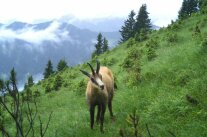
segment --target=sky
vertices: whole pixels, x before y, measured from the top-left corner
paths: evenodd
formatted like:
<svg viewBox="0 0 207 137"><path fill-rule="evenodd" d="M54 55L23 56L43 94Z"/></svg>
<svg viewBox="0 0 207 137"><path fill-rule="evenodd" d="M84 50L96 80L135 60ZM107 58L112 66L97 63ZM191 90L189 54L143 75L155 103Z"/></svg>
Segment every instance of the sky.
<svg viewBox="0 0 207 137"><path fill-rule="evenodd" d="M99 18L113 17L117 17L126 18L131 10L134 10L137 14L139 9L142 4L147 4L147 11L150 13L149 16L151 19L153 24L160 26L165 26L171 22L171 20L175 20L182 3L182 0L0 0L0 23L6 23L14 21L19 21L31 23L39 22L54 19L58 19L64 16L69 16L78 19L83 20Z"/></svg>

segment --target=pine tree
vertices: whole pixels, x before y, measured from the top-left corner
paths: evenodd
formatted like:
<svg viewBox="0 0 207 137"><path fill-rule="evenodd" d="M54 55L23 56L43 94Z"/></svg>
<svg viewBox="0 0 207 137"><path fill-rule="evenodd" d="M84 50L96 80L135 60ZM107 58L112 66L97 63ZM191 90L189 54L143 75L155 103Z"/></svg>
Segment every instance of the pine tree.
<svg viewBox="0 0 207 137"><path fill-rule="evenodd" d="M50 75L54 73L52 63L50 59L47 64L43 75L44 75L44 78L48 78Z"/></svg>
<svg viewBox="0 0 207 137"><path fill-rule="evenodd" d="M207 0L199 0L199 7L202 14L206 14L207 12Z"/></svg>
<svg viewBox="0 0 207 137"><path fill-rule="evenodd" d="M140 7L139 12L136 18L135 28L134 29L136 33L140 33L141 30L145 30L147 33L151 28L151 20L150 20L148 15L149 13L147 11L147 6L148 5L144 4Z"/></svg>
<svg viewBox="0 0 207 137"><path fill-rule="evenodd" d="M67 66L68 68L67 63L64 59L61 59L58 64L57 66L57 70L60 71L64 70Z"/></svg>
<svg viewBox="0 0 207 137"><path fill-rule="evenodd" d="M134 16L136 15L134 11L132 10L128 16L128 19L124 22L124 26L122 26L120 31L119 32L121 33L122 39L121 37L121 42L123 42L127 41L127 40L135 35L134 31L134 27L136 20L135 22Z"/></svg>
<svg viewBox="0 0 207 137"><path fill-rule="evenodd" d="M33 77L34 76L30 75L28 77L28 86L30 87L34 85L34 82Z"/></svg>
<svg viewBox="0 0 207 137"><path fill-rule="evenodd" d="M108 40L104 37L103 41L103 45L102 50L103 53L109 50L108 44Z"/></svg>
<svg viewBox="0 0 207 137"><path fill-rule="evenodd" d="M102 52L103 39L101 38L103 37L101 33L99 33L97 37L97 43L95 45L96 50L95 51L96 55L100 55Z"/></svg>
<svg viewBox="0 0 207 137"><path fill-rule="evenodd" d="M179 13L178 18L181 19L191 16L191 14L197 12L198 11L199 1L197 0L183 0L182 6L181 7L178 13Z"/></svg>

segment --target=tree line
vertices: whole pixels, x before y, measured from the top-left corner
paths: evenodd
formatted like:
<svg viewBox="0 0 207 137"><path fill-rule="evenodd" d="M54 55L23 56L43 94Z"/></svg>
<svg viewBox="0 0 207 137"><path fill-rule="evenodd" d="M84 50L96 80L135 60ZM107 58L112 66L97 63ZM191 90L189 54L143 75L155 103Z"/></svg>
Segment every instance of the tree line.
<svg viewBox="0 0 207 137"><path fill-rule="evenodd" d="M149 18L147 10L147 5L145 4L143 4L140 8L138 13L136 17L136 14L133 9L129 14L128 17L124 22L124 25L122 26L120 31L119 31L121 34L121 38L120 43L127 41L129 38L134 37L139 38L141 35L146 34L150 31L152 26L151 21Z"/></svg>

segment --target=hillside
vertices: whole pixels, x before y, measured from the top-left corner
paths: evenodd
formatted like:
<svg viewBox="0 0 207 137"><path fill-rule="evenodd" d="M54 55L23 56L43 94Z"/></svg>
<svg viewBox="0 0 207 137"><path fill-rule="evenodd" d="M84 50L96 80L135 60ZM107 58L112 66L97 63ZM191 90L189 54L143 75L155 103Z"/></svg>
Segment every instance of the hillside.
<svg viewBox="0 0 207 137"><path fill-rule="evenodd" d="M89 126L89 114L86 103L85 96L86 77L79 72L80 67L81 68L89 71L88 65L84 64L71 68L65 70L54 75L47 79L41 81L32 88L33 92L38 90L41 94L38 98L38 111L42 117L42 121L47 121L50 112L53 111L52 118L46 136L70 137L120 137L119 132L121 128L124 132L125 136L132 136L132 127L127 121L129 116L135 109L139 118L138 131L141 136L145 137L149 136L146 127L147 124L152 135L156 137L159 136L166 137L174 135L178 137L202 137L207 136L207 84L207 64L206 60L207 56L207 15L195 15L185 20L175 22L166 28L162 28L158 31L153 31L147 40L142 42L136 42L133 38L118 46L112 50L98 57L102 65L108 66L114 73L118 87L113 102L113 110L116 117L116 121L110 121L108 109L106 112L104 125L105 133L101 134L98 127L95 123L95 129L92 131ZM53 87L54 80L57 76L61 77L62 87L57 91L53 90L45 94L45 87ZM36 124L36 129L38 133L38 124ZM91 62L94 66L95 59Z"/></svg>

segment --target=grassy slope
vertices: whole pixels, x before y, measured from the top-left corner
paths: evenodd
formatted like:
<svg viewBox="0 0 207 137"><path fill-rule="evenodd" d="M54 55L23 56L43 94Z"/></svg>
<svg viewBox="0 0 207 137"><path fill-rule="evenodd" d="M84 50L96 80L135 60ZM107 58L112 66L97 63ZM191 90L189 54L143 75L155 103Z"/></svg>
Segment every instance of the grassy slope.
<svg viewBox="0 0 207 137"><path fill-rule="evenodd" d="M106 57L107 61L113 59L114 63L109 66L113 71L117 79L118 90L116 91L113 103L114 111L116 118L115 122L110 121L108 110L105 115L105 121L104 125L105 129L105 134L101 134L99 131L99 126L95 125L94 131L91 131L89 127L89 114L85 99L84 87L76 89L79 85L80 82L86 78L79 72L79 68L90 69L85 65L66 70L60 74L66 86L61 88L59 91L46 94L42 93L38 100L38 111L42 114L42 118L45 122L50 112L53 111L53 116L47 132L45 136L57 136L66 137L70 136L85 137L118 137L119 128L127 129L129 126L126 121L127 115L136 109L140 119L139 126L139 131L142 136L148 136L146 129L145 124L149 125L151 133L155 136L170 136L168 132L169 131L173 132L176 136L188 137L203 136L207 136L207 84L206 86L207 80L207 51L201 46L199 42L192 39L193 27L200 21L202 22L206 16L195 16L183 22L178 30L174 31L178 36L178 41L173 44L169 44L165 39L166 35L169 31L173 33L173 30L165 29L152 33L151 37L156 37L159 42L159 47L156 51L157 57L152 61L148 61L145 54L141 59L142 67L142 82L135 87L128 86L125 81L126 80L127 72L120 66L126 56L129 49L126 47L127 43L120 45L108 53L101 56L99 59L102 63ZM188 94L200 101L198 105L193 105L186 100L186 94ZM49 81L45 80L33 88L38 90L44 92L43 86ZM206 37L207 31L207 26L201 25L201 31ZM143 42L136 45L145 51L147 50ZM182 83L184 79L184 86Z"/></svg>

